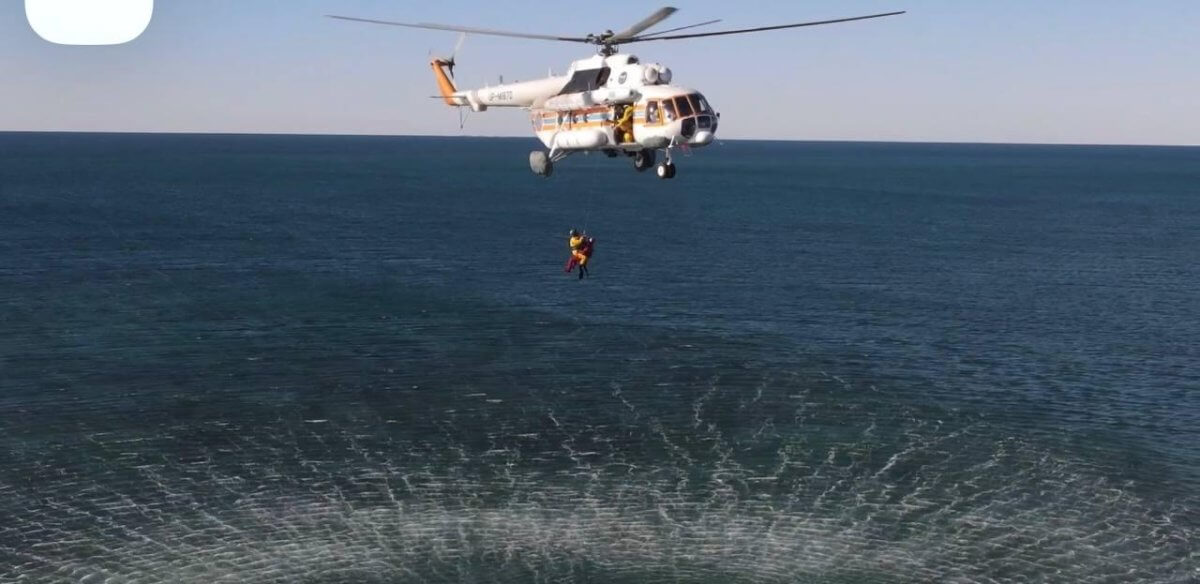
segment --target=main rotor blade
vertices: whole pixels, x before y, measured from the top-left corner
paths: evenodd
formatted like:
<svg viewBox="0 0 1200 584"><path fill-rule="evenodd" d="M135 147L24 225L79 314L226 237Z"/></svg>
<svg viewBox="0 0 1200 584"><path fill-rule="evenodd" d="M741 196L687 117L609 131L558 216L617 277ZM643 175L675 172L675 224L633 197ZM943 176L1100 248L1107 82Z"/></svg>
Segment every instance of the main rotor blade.
<svg viewBox="0 0 1200 584"><path fill-rule="evenodd" d="M672 32L700 27L722 22L721 18L699 23L656 32L641 36L640 39L648 39Z"/></svg>
<svg viewBox="0 0 1200 584"><path fill-rule="evenodd" d="M878 18L903 14L906 11L893 12L846 18L781 25L743 29L679 35L661 36L650 35L623 40L623 43L660 40L669 40L693 38L727 35L765 31L821 25Z"/></svg>
<svg viewBox="0 0 1200 584"><path fill-rule="evenodd" d="M616 41L621 41L634 37L638 34L667 18L678 10L673 7L663 7L647 17L626 29L613 35L609 40Z"/></svg>
<svg viewBox="0 0 1200 584"><path fill-rule="evenodd" d="M573 37L533 34L460 26L429 23L408 23L334 15L325 15L330 18L351 21L372 23L413 28L452 31L467 33L518 38L587 43L591 41L583 37Z"/></svg>

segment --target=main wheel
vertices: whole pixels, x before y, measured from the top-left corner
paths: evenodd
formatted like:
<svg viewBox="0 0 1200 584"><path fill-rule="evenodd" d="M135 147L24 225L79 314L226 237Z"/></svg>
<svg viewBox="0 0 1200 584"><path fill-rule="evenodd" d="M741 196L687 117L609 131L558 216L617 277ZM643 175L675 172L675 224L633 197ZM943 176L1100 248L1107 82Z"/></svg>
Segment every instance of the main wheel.
<svg viewBox="0 0 1200 584"><path fill-rule="evenodd" d="M642 172L655 165L655 152L652 150L642 150L634 153L633 156L634 167L638 172Z"/></svg>
<svg viewBox="0 0 1200 584"><path fill-rule="evenodd" d="M661 179L670 179L675 177L676 171L676 166L672 163L664 163L656 166L656 174Z"/></svg>
<svg viewBox="0 0 1200 584"><path fill-rule="evenodd" d="M535 174L542 177L549 177L553 171L553 164L546 152L538 150L530 151L529 160L531 171Z"/></svg>

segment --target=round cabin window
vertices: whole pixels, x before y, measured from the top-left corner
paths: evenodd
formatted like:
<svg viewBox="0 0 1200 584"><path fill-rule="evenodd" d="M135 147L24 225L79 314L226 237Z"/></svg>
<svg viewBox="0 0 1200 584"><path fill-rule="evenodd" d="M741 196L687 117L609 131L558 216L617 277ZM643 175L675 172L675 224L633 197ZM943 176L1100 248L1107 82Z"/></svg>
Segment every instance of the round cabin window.
<svg viewBox="0 0 1200 584"><path fill-rule="evenodd" d="M618 78L618 83L624 85L627 79L627 72L622 71L624 72L621 72Z"/></svg>

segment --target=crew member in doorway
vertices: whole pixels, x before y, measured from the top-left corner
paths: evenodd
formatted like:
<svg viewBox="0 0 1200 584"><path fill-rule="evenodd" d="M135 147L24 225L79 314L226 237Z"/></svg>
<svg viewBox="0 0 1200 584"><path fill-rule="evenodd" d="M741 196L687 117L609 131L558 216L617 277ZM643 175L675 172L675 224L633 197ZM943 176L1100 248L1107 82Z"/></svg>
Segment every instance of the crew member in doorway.
<svg viewBox="0 0 1200 584"><path fill-rule="evenodd" d="M624 108L620 113L618 119L615 124L615 137L618 143L627 143L633 141L633 132L632 134L633 125L634 107L630 106L623 106Z"/></svg>

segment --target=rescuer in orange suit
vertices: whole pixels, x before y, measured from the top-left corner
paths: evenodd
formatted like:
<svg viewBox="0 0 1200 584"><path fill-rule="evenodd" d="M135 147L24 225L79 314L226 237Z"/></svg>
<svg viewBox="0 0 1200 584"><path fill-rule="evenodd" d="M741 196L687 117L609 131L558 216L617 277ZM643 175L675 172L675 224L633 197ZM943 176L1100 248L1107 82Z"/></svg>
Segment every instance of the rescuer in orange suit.
<svg viewBox="0 0 1200 584"><path fill-rule="evenodd" d="M575 229L569 231L569 238L568 243L571 255L564 270L569 273L573 271L574 267L579 266L580 270L579 279L582 279L588 276L587 264L592 252L594 245L594 238L589 237Z"/></svg>

